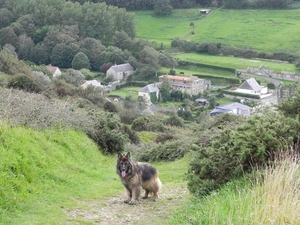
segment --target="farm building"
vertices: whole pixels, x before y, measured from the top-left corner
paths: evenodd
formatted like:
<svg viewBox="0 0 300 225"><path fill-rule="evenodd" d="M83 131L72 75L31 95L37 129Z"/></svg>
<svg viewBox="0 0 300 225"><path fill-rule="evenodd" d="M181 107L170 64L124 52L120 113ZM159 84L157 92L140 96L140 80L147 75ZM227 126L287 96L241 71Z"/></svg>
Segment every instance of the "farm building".
<svg viewBox="0 0 300 225"><path fill-rule="evenodd" d="M129 75L133 74L134 70L132 66L128 63L124 63L126 64L121 64L112 66L108 69L106 73L106 77L112 76L113 78L113 80L121 80L126 79Z"/></svg>
<svg viewBox="0 0 300 225"><path fill-rule="evenodd" d="M231 113L237 115L246 116L250 116L251 110L251 108L247 106L240 103L234 102L235 103L231 103L218 106L213 109L210 113L211 116L214 116L218 114L227 113Z"/></svg>
<svg viewBox="0 0 300 225"><path fill-rule="evenodd" d="M195 76L183 76L167 75L163 75L159 77L159 81L162 82L163 82L164 78L166 78L170 81L171 87L174 90L179 90L184 93L185 92L192 96L197 94L202 93L206 90L210 89L211 87L211 81L199 78Z"/></svg>
<svg viewBox="0 0 300 225"><path fill-rule="evenodd" d="M210 9L203 9L199 10L199 13L203 15L205 15L209 13L210 11Z"/></svg>

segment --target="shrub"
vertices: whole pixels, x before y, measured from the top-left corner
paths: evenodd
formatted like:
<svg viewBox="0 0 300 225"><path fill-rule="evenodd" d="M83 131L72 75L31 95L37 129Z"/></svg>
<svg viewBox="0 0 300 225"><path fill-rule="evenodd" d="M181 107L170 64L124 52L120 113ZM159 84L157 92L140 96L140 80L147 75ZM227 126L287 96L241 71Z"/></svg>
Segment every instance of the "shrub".
<svg viewBox="0 0 300 225"><path fill-rule="evenodd" d="M90 130L88 132L89 137L95 141L101 149L103 153L108 154L112 154L123 151L125 142L128 141L128 138L124 133L121 128L121 125L118 120L114 117L112 113L108 113L102 112L103 113L98 113L94 115L93 114L94 123L93 128Z"/></svg>
<svg viewBox="0 0 300 225"><path fill-rule="evenodd" d="M124 133L128 135L128 139L129 138L131 143L134 144L138 144L140 143L140 139L138 135L137 136L136 132L129 128L129 126L125 125L121 127L123 128L122 129Z"/></svg>
<svg viewBox="0 0 300 225"><path fill-rule="evenodd" d="M106 101L103 106L104 110L108 112L115 113L119 112L118 111L117 106L113 103L109 101Z"/></svg>
<svg viewBox="0 0 300 225"><path fill-rule="evenodd" d="M9 81L7 85L8 88L11 88L23 90L28 92L32 92L39 93L42 91L42 88L34 81L25 75L24 74L20 74L18 75L14 75Z"/></svg>
<svg viewBox="0 0 300 225"><path fill-rule="evenodd" d="M231 126L221 127L221 133L212 136L207 146L202 147L194 156L189 166L187 177L189 190L193 193L199 195L207 194L216 189L230 180L241 176L245 173L250 173L254 168L263 166L274 159L281 150L286 148L299 140L300 123L296 119L286 117L278 113L273 112L260 116L254 116L235 128Z"/></svg>
<svg viewBox="0 0 300 225"><path fill-rule="evenodd" d="M172 161L184 157L188 152L193 151L197 149L197 145L189 145L187 148L187 144L186 140L177 140L173 141L168 141L164 142L161 144L156 145L151 148L147 148L144 150L140 152L138 156L140 161L147 161L145 162L152 161Z"/></svg>
<svg viewBox="0 0 300 225"><path fill-rule="evenodd" d="M165 120L164 119L164 124L172 126L180 127L184 127L184 123L182 119L178 116L175 114L172 115L168 118Z"/></svg>
<svg viewBox="0 0 300 225"><path fill-rule="evenodd" d="M165 143L163 142L174 140L178 138L172 133L160 133L162 134L158 134L155 140L156 143Z"/></svg>
<svg viewBox="0 0 300 225"><path fill-rule="evenodd" d="M136 131L154 131L161 132L165 131L165 128L160 121L157 120L157 118L149 116L141 116L133 121L132 125L132 129Z"/></svg>
<svg viewBox="0 0 300 225"><path fill-rule="evenodd" d="M138 118L140 116L138 112L132 109L123 109L125 110L120 110L118 113L119 116L122 123L127 124L132 124L134 120Z"/></svg>

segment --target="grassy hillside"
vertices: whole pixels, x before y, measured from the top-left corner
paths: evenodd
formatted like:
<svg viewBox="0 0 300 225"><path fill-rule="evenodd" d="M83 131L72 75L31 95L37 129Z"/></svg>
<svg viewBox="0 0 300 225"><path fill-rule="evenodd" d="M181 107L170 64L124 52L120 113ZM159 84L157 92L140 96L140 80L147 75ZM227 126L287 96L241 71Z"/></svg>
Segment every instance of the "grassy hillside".
<svg viewBox="0 0 300 225"><path fill-rule="evenodd" d="M197 9L182 9L178 10L173 10L173 14L168 17L156 17L153 15L153 11L141 11L135 12L136 29L137 33L136 37L137 39L142 38L157 42L158 44L163 43L166 47L170 47L170 43L174 37L180 37L185 36L191 31L190 22L197 20L201 20L201 19L206 18L197 13Z"/></svg>
<svg viewBox="0 0 300 225"><path fill-rule="evenodd" d="M204 23L196 23L195 31L195 35L188 35L184 38L196 41L209 41L220 42L226 45L235 46L241 48L252 48L260 51L273 52L287 52L300 54L300 51L297 44L300 39L300 30L296 27L300 26L300 20L299 10L217 10L208 16Z"/></svg>
<svg viewBox="0 0 300 225"><path fill-rule="evenodd" d="M173 10L172 16L160 18L152 16L152 12L146 11L135 13L136 22L137 38L146 38L150 40L155 41L159 44L161 42L168 46L170 45L170 41L175 37L180 37L183 39L199 42L219 42L225 45L235 46L241 48L251 48L259 51L272 52L286 52L300 54L300 51L297 44L300 40L300 31L298 28L300 25L300 17L299 10L215 10L206 16L199 15L198 9L189 9L187 10ZM194 35L191 34L190 22L194 21Z"/></svg>
<svg viewBox="0 0 300 225"><path fill-rule="evenodd" d="M207 55L203 55L195 53L182 53L174 55L176 56L174 57L182 60L194 62L200 62L204 64L211 65L215 65L222 66L237 69L245 69L248 67L260 67L261 65L266 66L270 69L275 71L275 72L279 73L282 71L288 71L293 72L297 71L295 65L290 63L280 63L268 60L254 60L241 58L231 57L219 56Z"/></svg>
<svg viewBox="0 0 300 225"><path fill-rule="evenodd" d="M0 124L1 143L0 148L0 224L28 225L39 224L99 224L99 219L70 217L71 210L86 210L86 214L94 213L99 216L87 203L96 204L101 208L102 201L109 197L109 199L126 192L115 171L115 156L106 156L102 155L95 144L84 134L73 130L65 130L51 129L38 131L22 127L12 127L7 124ZM170 189L178 187L186 187L186 183L182 181L187 167L186 159L167 163L157 163L156 165L160 173L160 177L166 189ZM167 198L156 205L169 203L172 199ZM130 206L124 205L120 199L119 207L128 207L134 209ZM163 209L168 213L169 208ZM113 213L113 208L108 210Z"/></svg>
<svg viewBox="0 0 300 225"><path fill-rule="evenodd" d="M0 168L0 185L1 189L0 196L0 224L66 224L66 216L63 210L71 205L76 205L76 200L85 199L95 199L114 195L123 189L115 173L115 157L106 157L102 155L95 144L83 134L70 130L57 130L35 131L30 129L19 127L15 128L5 124L0 124L0 131L1 135L0 156L1 161Z"/></svg>

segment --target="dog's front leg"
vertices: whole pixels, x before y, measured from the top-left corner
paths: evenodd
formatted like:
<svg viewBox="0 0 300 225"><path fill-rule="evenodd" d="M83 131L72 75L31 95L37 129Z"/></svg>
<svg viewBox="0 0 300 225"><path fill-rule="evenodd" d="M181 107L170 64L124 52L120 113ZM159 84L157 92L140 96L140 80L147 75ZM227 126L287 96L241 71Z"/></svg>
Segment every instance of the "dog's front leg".
<svg viewBox="0 0 300 225"><path fill-rule="evenodd" d="M141 186L136 186L138 187L134 187L132 190L132 197L130 202L128 203L132 205L136 204L136 201L139 201L140 196L142 188Z"/></svg>
<svg viewBox="0 0 300 225"><path fill-rule="evenodd" d="M128 198L125 200L124 199L124 203L130 203L130 202L132 198L132 191L127 189Z"/></svg>

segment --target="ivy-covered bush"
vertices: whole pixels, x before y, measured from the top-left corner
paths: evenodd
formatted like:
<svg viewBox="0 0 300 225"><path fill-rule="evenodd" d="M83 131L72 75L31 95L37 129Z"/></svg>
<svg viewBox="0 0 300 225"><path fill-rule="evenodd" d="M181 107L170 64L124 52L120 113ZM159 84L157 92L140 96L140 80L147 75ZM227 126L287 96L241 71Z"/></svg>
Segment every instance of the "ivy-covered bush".
<svg viewBox="0 0 300 225"><path fill-rule="evenodd" d="M276 112L269 112L264 115L254 116L249 119L235 128L230 126L220 127L222 130L220 133L213 136L207 141L208 145L201 148L194 156L190 163L187 175L188 187L191 192L197 195L207 194L216 189L230 180L241 176L245 173L251 172L255 168L263 166L272 161L277 154L284 149L292 145L299 140L300 132L300 124L298 120L290 117L286 117L280 113Z"/></svg>

